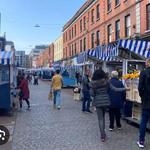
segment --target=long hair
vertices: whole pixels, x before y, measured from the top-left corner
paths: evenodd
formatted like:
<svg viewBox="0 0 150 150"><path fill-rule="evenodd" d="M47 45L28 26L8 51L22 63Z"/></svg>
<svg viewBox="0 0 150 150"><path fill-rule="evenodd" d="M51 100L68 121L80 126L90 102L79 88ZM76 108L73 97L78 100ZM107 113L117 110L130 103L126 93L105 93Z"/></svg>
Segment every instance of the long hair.
<svg viewBox="0 0 150 150"><path fill-rule="evenodd" d="M97 71L96 69L93 75L92 80L96 80L105 79L107 78L106 74L102 69L98 69Z"/></svg>

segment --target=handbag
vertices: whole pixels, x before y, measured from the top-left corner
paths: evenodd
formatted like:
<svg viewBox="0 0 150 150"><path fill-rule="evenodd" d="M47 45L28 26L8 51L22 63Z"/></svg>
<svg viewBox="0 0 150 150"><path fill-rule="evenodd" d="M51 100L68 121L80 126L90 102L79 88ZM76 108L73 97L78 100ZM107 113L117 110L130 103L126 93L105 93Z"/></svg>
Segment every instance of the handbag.
<svg viewBox="0 0 150 150"><path fill-rule="evenodd" d="M52 100L53 98L53 93L51 89L48 95L48 100Z"/></svg>

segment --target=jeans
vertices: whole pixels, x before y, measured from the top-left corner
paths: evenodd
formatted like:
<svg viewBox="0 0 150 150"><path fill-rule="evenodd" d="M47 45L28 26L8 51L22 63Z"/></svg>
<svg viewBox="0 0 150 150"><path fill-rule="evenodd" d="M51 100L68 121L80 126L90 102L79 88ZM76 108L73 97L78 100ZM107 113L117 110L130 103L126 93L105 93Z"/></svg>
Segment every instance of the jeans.
<svg viewBox="0 0 150 150"><path fill-rule="evenodd" d="M54 95L53 104L57 106L57 107L61 105L61 96L60 98L61 94L61 90L54 90Z"/></svg>
<svg viewBox="0 0 150 150"><path fill-rule="evenodd" d="M116 120L116 124L119 129L121 126L120 120L121 116L120 108L109 108L109 114L110 122L110 126L109 126L112 130L114 127L114 120Z"/></svg>
<svg viewBox="0 0 150 150"><path fill-rule="evenodd" d="M106 108L96 107L97 114L98 118L99 126L102 140L104 137L104 140L106 136L105 129L105 116Z"/></svg>
<svg viewBox="0 0 150 150"><path fill-rule="evenodd" d="M88 91L83 91L83 98L82 107L82 111L90 111L90 100L91 102L90 97L90 92Z"/></svg>
<svg viewBox="0 0 150 150"><path fill-rule="evenodd" d="M140 141L144 142L145 140L146 127L149 119L150 119L150 109L143 109L142 112L142 117L141 115L142 119L141 117L140 130L140 134L139 141Z"/></svg>

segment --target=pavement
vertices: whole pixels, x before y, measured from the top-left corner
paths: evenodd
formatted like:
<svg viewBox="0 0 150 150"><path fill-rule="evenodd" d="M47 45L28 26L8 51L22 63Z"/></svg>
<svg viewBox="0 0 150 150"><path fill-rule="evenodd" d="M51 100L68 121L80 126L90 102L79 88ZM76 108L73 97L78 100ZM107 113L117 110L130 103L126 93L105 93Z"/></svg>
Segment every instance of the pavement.
<svg viewBox="0 0 150 150"><path fill-rule="evenodd" d="M122 130L116 130L112 132L108 131L108 123L109 125L108 114L106 117L106 126L107 140L104 144L100 140L100 135L96 113L90 114L84 113L81 112L81 101L73 101L73 91L69 89L62 89L62 106L61 110L55 110L52 105L52 101L48 101L49 83L47 82L40 82L39 86L30 85L31 96L30 100L31 104L31 111L26 110L26 105L24 102L24 107L22 112L18 112L14 123L10 121L10 123L13 123L12 128L12 139L10 143L10 147L7 147L7 144L0 147L0 150L137 150L139 149L136 144L138 137L138 128L135 127L128 124L124 121L122 121ZM150 150L150 134L147 133L145 146L146 144L145 150ZM4 120L1 117L0 120Z"/></svg>

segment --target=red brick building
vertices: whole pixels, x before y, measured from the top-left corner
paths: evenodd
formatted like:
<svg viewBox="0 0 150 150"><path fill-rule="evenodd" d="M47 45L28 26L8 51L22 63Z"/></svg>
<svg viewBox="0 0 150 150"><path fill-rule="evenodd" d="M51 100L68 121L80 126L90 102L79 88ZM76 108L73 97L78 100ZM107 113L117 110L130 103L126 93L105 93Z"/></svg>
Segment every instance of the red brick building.
<svg viewBox="0 0 150 150"><path fill-rule="evenodd" d="M71 19L64 25L63 30L63 44L64 42L63 50L63 54L64 58L70 57L75 55L88 49L94 48L98 45L107 44L118 40L124 38L134 38L132 37L147 35L148 30L150 30L150 0L87 0L83 5Z"/></svg>
<svg viewBox="0 0 150 150"><path fill-rule="evenodd" d="M36 62L36 66L39 67L51 67L53 62L54 62L54 44L52 43L48 46L49 47L45 49L39 56L38 58L37 56Z"/></svg>

